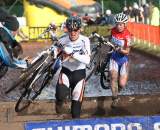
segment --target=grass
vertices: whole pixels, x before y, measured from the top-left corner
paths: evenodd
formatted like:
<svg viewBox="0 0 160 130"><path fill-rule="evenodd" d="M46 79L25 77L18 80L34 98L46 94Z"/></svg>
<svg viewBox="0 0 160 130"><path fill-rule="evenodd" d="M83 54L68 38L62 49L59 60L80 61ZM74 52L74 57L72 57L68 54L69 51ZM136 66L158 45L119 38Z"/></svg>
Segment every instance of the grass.
<svg viewBox="0 0 160 130"><path fill-rule="evenodd" d="M134 45L133 43L133 48L137 49L141 51L143 51L147 53L155 56L160 58L160 45L155 45L157 44L150 43L143 41L139 40L135 40Z"/></svg>

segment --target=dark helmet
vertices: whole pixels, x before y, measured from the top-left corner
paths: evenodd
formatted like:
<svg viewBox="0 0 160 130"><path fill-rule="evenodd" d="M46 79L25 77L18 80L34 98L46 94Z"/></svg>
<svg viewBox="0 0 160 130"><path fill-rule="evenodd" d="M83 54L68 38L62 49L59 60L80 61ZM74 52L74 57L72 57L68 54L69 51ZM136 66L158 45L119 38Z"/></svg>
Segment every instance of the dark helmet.
<svg viewBox="0 0 160 130"><path fill-rule="evenodd" d="M69 31L72 30L77 30L81 28L81 19L79 17L75 16L73 16L69 17L66 21L66 27Z"/></svg>

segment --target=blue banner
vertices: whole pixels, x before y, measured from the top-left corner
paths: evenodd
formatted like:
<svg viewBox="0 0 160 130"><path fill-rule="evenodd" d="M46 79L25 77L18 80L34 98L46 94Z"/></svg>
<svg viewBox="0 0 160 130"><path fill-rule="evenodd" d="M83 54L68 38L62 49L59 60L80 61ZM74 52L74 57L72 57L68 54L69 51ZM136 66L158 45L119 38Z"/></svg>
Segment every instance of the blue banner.
<svg viewBox="0 0 160 130"><path fill-rule="evenodd" d="M40 122L34 122L26 123L25 126L25 130L160 130L160 116L144 116L142 117L126 117L108 118L97 118L89 119L71 120L60 120L56 121Z"/></svg>

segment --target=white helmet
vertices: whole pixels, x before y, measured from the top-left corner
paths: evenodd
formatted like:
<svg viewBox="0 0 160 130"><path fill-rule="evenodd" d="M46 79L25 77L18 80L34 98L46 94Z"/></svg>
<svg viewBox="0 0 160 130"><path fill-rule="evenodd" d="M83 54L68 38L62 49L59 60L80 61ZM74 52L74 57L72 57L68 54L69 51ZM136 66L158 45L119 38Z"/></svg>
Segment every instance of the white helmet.
<svg viewBox="0 0 160 130"><path fill-rule="evenodd" d="M122 13L117 13L119 14L116 14L114 18L115 18L115 22L119 22L126 23L128 22L128 16L126 14Z"/></svg>
<svg viewBox="0 0 160 130"><path fill-rule="evenodd" d="M109 8L107 11L106 9L106 14L109 15L111 15L111 10Z"/></svg>

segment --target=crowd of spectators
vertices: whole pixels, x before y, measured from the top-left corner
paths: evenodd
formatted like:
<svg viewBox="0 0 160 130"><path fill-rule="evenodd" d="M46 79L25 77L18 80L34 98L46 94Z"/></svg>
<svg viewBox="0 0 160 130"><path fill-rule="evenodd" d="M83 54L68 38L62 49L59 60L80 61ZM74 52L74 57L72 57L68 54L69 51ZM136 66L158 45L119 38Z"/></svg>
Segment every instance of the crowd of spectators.
<svg viewBox="0 0 160 130"><path fill-rule="evenodd" d="M136 3L134 3L133 6L125 7L123 9L123 13L127 14L129 16L130 20L130 22L135 22L140 23L149 24L157 26L159 26L159 22L160 18L159 15L159 11L158 7L157 7L151 3L149 5L148 3L144 4L141 6L140 6Z"/></svg>
<svg viewBox="0 0 160 130"><path fill-rule="evenodd" d="M159 26L160 24L160 16L158 7L157 7L151 3L147 4L149 3L144 4L141 6L140 6L136 3L134 3L133 6L124 7L122 12L128 15L129 19L130 22L134 22L146 24L150 24L155 26ZM86 25L114 25L114 13L113 15L110 9L107 9L104 14L97 12L96 16L97 17L93 18L86 13L85 16L82 17L83 23Z"/></svg>
<svg viewBox="0 0 160 130"><path fill-rule="evenodd" d="M114 16L109 8L108 10L106 10L105 14L103 14L99 12L98 11L95 18L90 17L87 13L86 13L84 17L82 17L83 22L87 25L114 25L115 21L114 23Z"/></svg>

